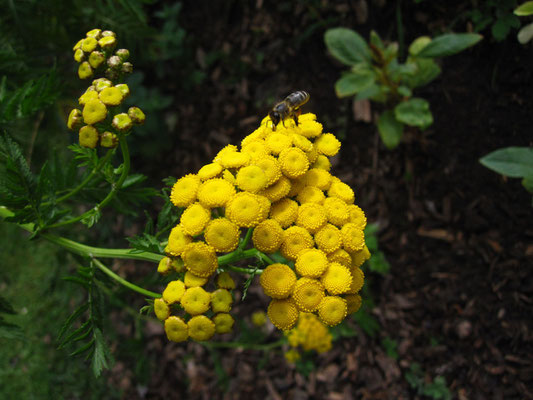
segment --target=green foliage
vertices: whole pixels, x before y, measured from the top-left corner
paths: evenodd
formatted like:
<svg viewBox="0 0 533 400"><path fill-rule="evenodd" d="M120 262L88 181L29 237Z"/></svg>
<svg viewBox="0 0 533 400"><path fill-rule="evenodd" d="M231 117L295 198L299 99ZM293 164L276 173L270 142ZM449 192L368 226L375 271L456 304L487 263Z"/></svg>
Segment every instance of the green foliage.
<svg viewBox="0 0 533 400"><path fill-rule="evenodd" d="M440 399L447 400L451 400L452 396L451 391L448 389L445 378L441 376L437 376L431 383L427 383L425 379L424 373L418 363L411 363L410 370L405 373L405 377L411 387L417 391L417 394L429 397L436 400Z"/></svg>
<svg viewBox="0 0 533 400"><path fill-rule="evenodd" d="M525 147L508 147L493 151L480 159L480 163L486 167L500 174L513 178L522 178L522 185L528 192L533 193L533 148Z"/></svg>
<svg viewBox="0 0 533 400"><path fill-rule="evenodd" d="M0 296L0 338L13 339L17 338L20 339L24 338L23 333L19 326L16 325L7 321L2 314L9 314L13 315L17 313L9 302L2 296Z"/></svg>
<svg viewBox="0 0 533 400"><path fill-rule="evenodd" d="M513 12L517 4L517 0L487 0L479 3L474 9L464 13L463 17L472 21L475 32L482 32L490 28L492 37L497 41L502 41L506 39L512 29L518 29L520 26L520 21Z"/></svg>
<svg viewBox="0 0 533 400"><path fill-rule="evenodd" d="M379 250L377 234L379 228L377 224L368 224L365 230L365 241L368 248L371 254L370 259L366 261L362 268L364 268L382 275L389 273L390 269L390 265L387 260L383 252Z"/></svg>
<svg viewBox="0 0 533 400"><path fill-rule="evenodd" d="M396 360L398 359L397 345L398 345L396 341L388 337L386 337L382 340L382 344L388 357L392 358Z"/></svg>
<svg viewBox="0 0 533 400"><path fill-rule="evenodd" d="M332 56L342 63L350 67L335 84L335 90L338 97L354 97L355 102L366 99L383 104L384 110L377 120L377 128L386 147L390 149L397 147L401 140L405 126L410 126L425 129L434 122L427 100L413 97L413 90L430 83L440 74L440 68L434 59L458 53L474 45L482 39L481 35L468 33L458 34L444 34L433 39L424 36L416 39L409 47L409 55L404 64L399 61L399 45L394 42L386 45L376 32L372 31L368 43L355 31L345 28L334 28L326 31L324 38L327 47Z"/></svg>

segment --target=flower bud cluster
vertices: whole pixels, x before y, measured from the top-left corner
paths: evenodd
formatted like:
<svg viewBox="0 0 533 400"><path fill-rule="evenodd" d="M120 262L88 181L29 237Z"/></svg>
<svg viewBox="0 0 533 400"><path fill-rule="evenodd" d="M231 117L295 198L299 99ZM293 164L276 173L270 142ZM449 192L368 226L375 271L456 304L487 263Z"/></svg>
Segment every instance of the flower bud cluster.
<svg viewBox="0 0 533 400"><path fill-rule="evenodd" d="M116 43L115 32L93 29L87 33L86 38L80 40L74 47L74 59L80 63L78 74L81 79L87 79L103 74L107 77L96 78L78 100L81 109L75 108L69 114L67 123L68 129L79 131L79 142L82 147L95 148L99 143L101 147L113 148L118 145L118 134L129 132L134 124L143 124L145 120L145 114L137 107L130 107L126 113L120 113L119 107L130 94L128 85L119 82L121 78L132 70L132 64L126 61L129 56L129 51L125 49L119 49L113 54Z"/></svg>
<svg viewBox="0 0 533 400"><path fill-rule="evenodd" d="M174 205L185 208L178 225L171 231L165 251L168 256L183 263L187 272L205 279L218 276L218 255L234 251L249 227L253 229L252 242L255 249L279 261L266 267L261 274L260 283L265 294L272 298L267 311L268 317L278 329L289 330L295 326L301 315L312 315L330 327L340 323L348 313L356 312L362 302L358 294L365 280L360 267L370 255L364 237L366 218L363 211L354 204L354 192L349 186L330 173L331 164L329 158L337 154L341 144L331 133L324 133L314 114L309 113L299 116L299 124L286 120L274 130L269 117L265 118L259 128L244 138L240 147L228 145L219 152L211 163L204 166L195 174L189 174L179 179L172 188L170 198ZM177 317L170 314L164 323L170 340L176 339L167 328L168 323L174 326ZM180 320L180 326L186 326L185 318ZM185 334L178 339L186 340Z"/></svg>
<svg viewBox="0 0 533 400"><path fill-rule="evenodd" d="M294 362L300 358L299 347L304 351L311 351L313 350L319 353L322 353L330 350L332 345L332 336L327 326L323 324L315 314L302 312L295 327L289 331L286 331L286 335L288 339L289 344L292 348L285 353L287 360L291 362Z"/></svg>

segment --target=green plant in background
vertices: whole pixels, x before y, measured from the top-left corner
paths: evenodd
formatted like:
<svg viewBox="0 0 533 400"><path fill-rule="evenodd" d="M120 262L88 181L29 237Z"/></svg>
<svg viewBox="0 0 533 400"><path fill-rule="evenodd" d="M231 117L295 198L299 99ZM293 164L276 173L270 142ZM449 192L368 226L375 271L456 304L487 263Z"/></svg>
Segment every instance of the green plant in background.
<svg viewBox="0 0 533 400"><path fill-rule="evenodd" d="M533 148L527 147L508 147L493 151L479 160L481 164L490 169L505 176L513 178L522 178L522 185L528 192L533 194ZM532 207L533 205L533 197L532 199Z"/></svg>
<svg viewBox="0 0 533 400"><path fill-rule="evenodd" d="M529 42L533 37L533 23L531 23L522 27L519 31L517 35L518 41L522 44ZM533 1L529 1L522 4L514 10L514 14L518 16L528 16L533 15Z"/></svg>
<svg viewBox="0 0 533 400"><path fill-rule="evenodd" d="M513 12L517 5L517 0L487 0L481 2L473 9L464 13L463 17L471 21L475 32L482 32L490 27L492 37L497 41L502 41L506 39L512 29L518 29L521 25L520 21Z"/></svg>
<svg viewBox="0 0 533 400"><path fill-rule="evenodd" d="M425 378L425 374L422 370L420 364L416 363L412 363L409 370L405 374L406 379L412 388L416 390L417 394L425 396L437 400L441 399L444 400L451 400L452 396L451 392L447 386L445 378L441 376L437 376L433 381L428 383Z"/></svg>
<svg viewBox="0 0 533 400"><path fill-rule="evenodd" d="M392 149L399 145L406 125L426 130L433 122L433 118L428 101L422 98L413 96L413 90L426 85L435 79L442 72L435 59L458 53L474 45L483 38L478 34L446 34L433 38L425 36L415 39L409 47L409 55L404 63L400 62L399 47L396 42L386 45L376 32L372 31L368 43L355 31L345 28L333 28L325 32L325 43L332 56L342 63L350 67L335 84L335 90L338 97L354 97L354 102L367 99L382 104L383 110L376 121L378 130L383 141L387 148Z"/></svg>

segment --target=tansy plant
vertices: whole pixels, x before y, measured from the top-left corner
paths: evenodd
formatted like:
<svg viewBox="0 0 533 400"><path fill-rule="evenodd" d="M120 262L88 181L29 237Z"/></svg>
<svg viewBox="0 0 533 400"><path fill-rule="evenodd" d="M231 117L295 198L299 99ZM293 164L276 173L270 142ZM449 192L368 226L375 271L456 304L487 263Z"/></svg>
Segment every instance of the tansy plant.
<svg viewBox="0 0 533 400"><path fill-rule="evenodd" d="M338 97L353 97L354 101L369 100L382 104L380 114L376 122L379 133L386 147L390 149L397 147L401 140L405 127L408 126L425 129L433 123L433 117L427 100L413 95L414 90L431 82L440 74L441 70L435 59L455 54L475 44L482 39L482 35L469 33L459 34L446 34L433 38L426 36L415 39L409 47L409 55L403 64L399 58L399 45L395 42L386 45L376 32L372 31L368 43L355 31L345 28L333 28L325 32L325 43L332 56L342 63L350 67L335 84L335 90Z"/></svg>
<svg viewBox="0 0 533 400"><path fill-rule="evenodd" d="M168 339L175 342L206 341L233 330L236 316L231 313L241 275L245 277L242 302L250 285L259 284L270 300L265 312L273 325L284 333L293 349L326 351L332 346L328 327L337 325L360 308L364 275L360 267L370 256L364 237L366 215L355 203L354 191L331 172L330 158L339 152L341 144L332 133L324 133L322 126L311 113L300 115L298 123L289 118L274 127L269 117L264 118L259 127L243 139L239 146L229 145L220 150L213 160L194 173L187 174L173 183L157 222L157 234L149 229L142 235L130 239L133 249L110 249L88 246L58 235L53 231L81 222L90 227L97 222L104 207L112 205L121 210L131 212L132 206L155 195L154 190L137 188L143 176L131 175L127 139L136 124L144 122L144 113L134 106L122 113L121 106L130 89L120 80L132 69L127 50L115 50L116 38L112 32L94 29L74 46L74 59L79 62L78 77L93 80L79 99L80 108L71 111L67 126L79 133L79 145L70 146L82 166L80 184L71 188L60 186L55 182L63 169L44 167L38 177L31 173L16 144L5 135L0 146L4 167L0 214L5 219L82 257L77 275L67 278L88 290L87 301L77 308L60 331L60 346L80 344L73 354L85 354L93 359L93 368L97 374L110 362L102 331L102 302L109 290L102 282L112 280L152 300L148 307L163 324ZM102 262L101 258L123 258L153 262L164 277L164 290L155 292L141 287L117 275ZM96 202L86 212L76 215L73 200ZM112 156L120 150L123 161L117 167L112 166ZM100 199L96 198L106 186L109 192Z"/></svg>

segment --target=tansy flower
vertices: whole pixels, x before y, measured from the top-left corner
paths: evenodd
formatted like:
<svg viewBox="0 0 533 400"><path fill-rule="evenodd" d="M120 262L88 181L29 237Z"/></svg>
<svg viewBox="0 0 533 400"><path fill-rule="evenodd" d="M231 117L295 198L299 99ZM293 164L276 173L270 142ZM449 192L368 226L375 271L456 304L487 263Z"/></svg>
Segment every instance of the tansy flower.
<svg viewBox="0 0 533 400"><path fill-rule="evenodd" d="M330 326L334 326L338 324L346 317L347 313L347 305L345 300L340 297L336 296L326 296L321 302L318 308L318 314L320 319L326 324Z"/></svg>
<svg viewBox="0 0 533 400"><path fill-rule="evenodd" d="M239 168L246 165L250 163L251 158L249 154L236 151L228 151L221 156L214 159L225 168Z"/></svg>
<svg viewBox="0 0 533 400"><path fill-rule="evenodd" d="M277 263L279 264L272 264L265 268L260 276L260 284L262 287L265 294L273 298L280 299L287 298L290 294L296 281L296 276L292 269L287 265Z"/></svg>
<svg viewBox="0 0 533 400"><path fill-rule="evenodd" d="M334 252L341 247L342 243L342 239L341 232L338 228L331 224L326 224L320 229L315 233L314 238L316 244L318 248L328 254ZM349 259L349 254L347 253L348 257Z"/></svg>
<svg viewBox="0 0 533 400"><path fill-rule="evenodd" d="M354 193L352 189L346 184L340 181L335 181L337 182L332 182L330 187L328 191L328 197L336 197L341 199L347 204L354 204Z"/></svg>
<svg viewBox="0 0 533 400"><path fill-rule="evenodd" d="M198 189L200 185L200 180L197 175L189 174L181 178L173 185L170 196L170 199L175 206L180 207L186 207L193 203L196 200Z"/></svg>
<svg viewBox="0 0 533 400"><path fill-rule="evenodd" d="M217 218L210 221L206 228L204 233L205 241L218 252L229 252L234 250L238 245L240 234L240 229L236 224L226 218Z"/></svg>
<svg viewBox="0 0 533 400"><path fill-rule="evenodd" d="M198 235L202 232L209 221L210 221L211 215L210 211L204 207L200 203L196 203L189 206L183 213L180 220L180 224L184 232L189 235L194 236Z"/></svg>
<svg viewBox="0 0 533 400"><path fill-rule="evenodd" d="M221 207L225 206L230 199L236 194L235 187L230 183L224 179L220 178L216 178L212 179L209 179L203 182L199 187L197 196L199 201L204 207L209 208Z"/></svg>
<svg viewBox="0 0 533 400"><path fill-rule="evenodd" d="M266 322L266 317L267 317L264 311L260 310L261 311L256 311L252 313L251 318L252 324L258 327L259 327L263 326Z"/></svg>
<svg viewBox="0 0 533 400"><path fill-rule="evenodd" d="M264 125L261 125L251 133L244 138L241 142L241 148L246 146L249 143L257 139L263 139L265 138L267 133Z"/></svg>
<svg viewBox="0 0 533 400"><path fill-rule="evenodd" d="M221 165L217 163L211 163L202 167L198 172L198 177L202 180L207 180L213 178L217 176L221 173L223 169Z"/></svg>
<svg viewBox="0 0 533 400"><path fill-rule="evenodd" d="M191 315L196 315L205 313L209 308L211 297L209 293L205 291L202 287L187 288L180 301L180 302L185 311Z"/></svg>
<svg viewBox="0 0 533 400"><path fill-rule="evenodd" d="M261 139L253 139L246 142L246 144L242 147L241 152L249 154L252 160L259 159L266 156L271 152L267 149L265 141Z"/></svg>
<svg viewBox="0 0 533 400"><path fill-rule="evenodd" d="M331 182L331 174L327 170L319 168L313 167L308 170L305 175L305 180L306 184L310 186L314 186L321 190L326 190L330 188Z"/></svg>
<svg viewBox="0 0 533 400"><path fill-rule="evenodd" d="M305 154L307 157L310 165L313 165L317 159L319 155L318 151L314 145L309 152L305 152Z"/></svg>
<svg viewBox="0 0 533 400"><path fill-rule="evenodd" d="M180 256L186 247L192 240L191 236L185 234L181 226L178 225L172 229L168 239L168 243L165 249L165 252L175 256Z"/></svg>
<svg viewBox="0 0 533 400"><path fill-rule="evenodd" d="M340 248L329 254L328 255L328 261L331 262L337 262L347 267L351 267L351 258L350 254L343 249Z"/></svg>
<svg viewBox="0 0 533 400"><path fill-rule="evenodd" d="M305 174L309 167L309 161L305 153L301 149L294 147L286 148L280 153L278 161L280 162L282 173L289 178L293 179L301 176Z"/></svg>
<svg viewBox="0 0 533 400"><path fill-rule="evenodd" d="M307 113L301 114L298 118L300 125L305 121L316 121L316 114L309 112Z"/></svg>
<svg viewBox="0 0 533 400"><path fill-rule="evenodd" d="M306 185L305 181L304 176L294 179L290 179L291 187L291 188L287 196L288 197L292 198L298 195L299 193Z"/></svg>
<svg viewBox="0 0 533 400"><path fill-rule="evenodd" d="M124 98L128 97L130 94L130 90L127 84L121 83L123 84L118 84L114 86L119 89L121 92Z"/></svg>
<svg viewBox="0 0 533 400"><path fill-rule="evenodd" d="M101 36L101 29L93 29L89 31L86 34L87 37L92 37L96 39L99 39Z"/></svg>
<svg viewBox="0 0 533 400"><path fill-rule="evenodd" d="M231 289L235 289L236 285L233 279L228 272L225 271L220 273L216 276L216 284L218 288Z"/></svg>
<svg viewBox="0 0 533 400"><path fill-rule="evenodd" d="M216 162L221 158L230 153L234 153L239 151L238 150L237 146L230 144L228 145L227 145L219 151L213 160L213 162Z"/></svg>
<svg viewBox="0 0 533 400"><path fill-rule="evenodd" d="M326 254L320 250L313 248L303 250L298 254L295 265L296 270L299 275L307 277L317 278L321 276L324 272L328 266L328 262Z"/></svg>
<svg viewBox="0 0 533 400"><path fill-rule="evenodd" d="M154 311L155 313L157 318L162 321L166 320L169 317L170 313L170 309L168 305L163 299L159 298L158 298L154 300Z"/></svg>
<svg viewBox="0 0 533 400"><path fill-rule="evenodd" d="M128 109L128 115L134 124L141 125L145 123L146 117L143 111L138 107L131 107L129 108Z"/></svg>
<svg viewBox="0 0 533 400"><path fill-rule="evenodd" d="M194 242L187 245L184 250L182 256L186 269L199 277L208 277L214 273L218 265L218 262L214 248L202 242Z"/></svg>
<svg viewBox="0 0 533 400"><path fill-rule="evenodd" d="M232 329L234 324L234 319L230 314L226 313L219 313L213 317L213 321L215 324L215 329L216 333L222 334L231 332Z"/></svg>
<svg viewBox="0 0 533 400"><path fill-rule="evenodd" d="M188 339L189 334L188 333L188 326L182 318L175 316L169 316L165 321L165 330L168 340L176 342L182 342Z"/></svg>
<svg viewBox="0 0 533 400"><path fill-rule="evenodd" d="M213 312L217 313L222 312L226 313L231 310L231 306L233 302L233 299L229 291L225 289L218 289L211 293L211 307Z"/></svg>
<svg viewBox="0 0 533 400"><path fill-rule="evenodd" d="M199 287L203 286L208 282L209 278L207 277L201 277L194 274L187 270L184 276L184 286L188 288L195 287Z"/></svg>
<svg viewBox="0 0 533 400"><path fill-rule="evenodd" d="M293 347L301 346L304 351L314 350L320 353L327 351L331 348L332 335L330 334L329 330L318 318L315 314L304 312L302 312L295 328L294 328L287 334L289 343Z"/></svg>
<svg viewBox="0 0 533 400"><path fill-rule="evenodd" d="M83 118L85 123L90 124L95 124L102 121L106 118L107 114L107 109L105 105L99 100L93 99L95 100L88 100L85 104L83 110Z"/></svg>
<svg viewBox="0 0 533 400"><path fill-rule="evenodd" d="M352 294L356 294L360 291L364 284L364 275L363 271L359 268L353 268L351 271L352 279L351 284L348 291L346 293Z"/></svg>
<svg viewBox="0 0 533 400"><path fill-rule="evenodd" d="M317 159L316 160L313 164L313 168L322 169L326 171L330 171L331 167L331 163L327 157L323 155L318 155Z"/></svg>
<svg viewBox="0 0 533 400"><path fill-rule="evenodd" d="M312 186L306 186L297 194L297 199L301 204L308 203L313 203L322 204L325 198L323 191L316 187Z"/></svg>
<svg viewBox="0 0 533 400"><path fill-rule="evenodd" d="M303 227L311 233L317 232L321 227L325 225L327 221L326 212L323 206L319 204L313 203L306 203L301 205L298 209L298 216L296 222L297 225Z"/></svg>
<svg viewBox="0 0 533 400"><path fill-rule="evenodd" d="M311 312L316 310L324 297L324 287L320 281L306 277L302 277L296 283L292 295L292 297L301 311Z"/></svg>
<svg viewBox="0 0 533 400"><path fill-rule="evenodd" d="M116 106L122 103L123 97L121 90L115 87L108 87L104 89L99 93L99 98L105 105L112 106Z"/></svg>
<svg viewBox="0 0 533 400"><path fill-rule="evenodd" d="M301 227L297 226L292 226L285 230L284 237L280 250L282 255L287 259L291 260L295 260L300 252L303 250L308 249L313 247L314 243L313 239L310 233L305 229Z"/></svg>
<svg viewBox="0 0 533 400"><path fill-rule="evenodd" d="M265 197L272 202L276 202L282 199L287 196L291 188L291 184L289 179L283 176L281 176L275 183L263 190L258 193Z"/></svg>
<svg viewBox="0 0 533 400"><path fill-rule="evenodd" d="M262 169L268 181L267 185L269 186L273 184L278 181L282 175L281 173L281 169L280 165L278 161L275 157L271 156L264 156L254 161L254 164Z"/></svg>
<svg viewBox="0 0 533 400"><path fill-rule="evenodd" d="M294 146L299 148L305 152L307 152L311 151L313 147L313 143L303 136L297 133L294 133L290 136L294 145Z"/></svg>
<svg viewBox="0 0 533 400"><path fill-rule="evenodd" d="M113 49L116 45L116 38L113 36L105 36L107 37L102 37L102 38L98 40L98 46L99 44L101 48L105 50L109 50Z"/></svg>
<svg viewBox="0 0 533 400"><path fill-rule="evenodd" d="M76 62L80 63L85 60L85 54L81 49L77 49L76 51L75 49L74 58ZM89 64L90 66L90 63Z"/></svg>
<svg viewBox="0 0 533 400"><path fill-rule="evenodd" d="M369 259L371 255L365 243L364 248L360 250L352 253L351 254L351 263L350 263L352 268L357 268L361 266L367 259Z"/></svg>
<svg viewBox="0 0 533 400"><path fill-rule="evenodd" d="M331 133L321 134L314 143L314 145L318 151L320 153L330 157L336 155L340 149L341 145L340 141Z"/></svg>
<svg viewBox="0 0 533 400"><path fill-rule="evenodd" d="M271 206L271 203L269 199L264 196L257 194L259 195L255 195L256 200L257 199L261 206L261 212L259 215L258 223L268 218Z"/></svg>
<svg viewBox="0 0 533 400"><path fill-rule="evenodd" d="M275 220L271 219L268 219L258 224L254 229L252 236L253 243L255 248L260 251L267 253L272 253L276 252L279 248L282 242L283 238L283 230L279 223Z"/></svg>
<svg viewBox="0 0 533 400"><path fill-rule="evenodd" d="M173 270L172 265L172 260L168 257L164 257L159 261L157 270L159 274L166 275L169 273Z"/></svg>
<svg viewBox="0 0 533 400"><path fill-rule="evenodd" d="M346 203L342 200L336 197L329 197L324 200L323 205L325 209L328 221L332 224L338 226L342 226L349 221L349 209Z"/></svg>
<svg viewBox="0 0 533 400"><path fill-rule="evenodd" d="M284 198L272 204L270 212L270 218L276 220L283 229L293 224L296 220L298 213L298 204L294 201L288 198Z"/></svg>
<svg viewBox="0 0 533 400"><path fill-rule="evenodd" d="M78 101L80 105L84 105L90 100L99 100L98 93L91 85L83 95L79 97Z"/></svg>
<svg viewBox="0 0 533 400"><path fill-rule="evenodd" d="M349 206L349 221L355 224L363 230L365 229L367 221L366 217L363 211L359 206L353 204Z"/></svg>
<svg viewBox="0 0 533 400"><path fill-rule="evenodd" d="M104 131L100 136L100 144L102 147L109 148L113 148L117 146L119 142L117 135L111 132L108 131Z"/></svg>
<svg viewBox="0 0 533 400"><path fill-rule="evenodd" d="M311 138L319 136L322 132L322 124L321 124L313 120L302 119L300 116L299 121L301 121L298 126L298 133L307 138Z"/></svg>
<svg viewBox="0 0 533 400"><path fill-rule="evenodd" d="M92 77L93 75L93 70L90 65L86 60L79 65L78 70L78 75L80 79L88 79Z"/></svg>
<svg viewBox="0 0 533 400"><path fill-rule="evenodd" d="M124 113L121 113L114 116L112 121L112 125L117 131L122 132L126 132L130 130L133 124L133 122L128 114Z"/></svg>
<svg viewBox="0 0 533 400"><path fill-rule="evenodd" d="M226 208L226 216L240 227L251 227L257 225L263 218L262 217L265 210L265 206L259 197L248 192L239 192L231 199Z"/></svg>
<svg viewBox="0 0 533 400"><path fill-rule="evenodd" d="M98 51L92 51L89 56L88 61L92 68L96 69L102 65L105 60L105 56L102 52Z"/></svg>
<svg viewBox="0 0 533 400"><path fill-rule="evenodd" d="M281 133L277 132L269 135L266 139L266 146L272 153L276 155L280 154L283 150L288 148L292 146L292 141L290 137Z"/></svg>
<svg viewBox="0 0 533 400"><path fill-rule="evenodd" d="M180 301L182 297L185 292L185 286L184 281L176 280L169 283L165 289L162 294L162 298L169 304L176 303Z"/></svg>
<svg viewBox="0 0 533 400"><path fill-rule="evenodd" d="M349 269L345 266L339 263L334 262L330 263L321 278L321 282L329 293L334 295L338 294L347 293L350 288L352 281L352 277Z"/></svg>
<svg viewBox="0 0 533 400"><path fill-rule="evenodd" d="M241 190L256 193L267 186L268 180L265 174L262 169L258 166L254 165L248 165L250 166L242 167L237 173L236 182L238 186Z"/></svg>
<svg viewBox="0 0 533 400"><path fill-rule="evenodd" d="M364 248L365 243L364 240L364 232L356 225L352 223L346 223L341 229L341 234L343 242L343 248L349 252L355 252Z"/></svg>
<svg viewBox="0 0 533 400"><path fill-rule="evenodd" d="M299 360L300 360L301 356L299 352L295 349L291 349L287 351L284 354L285 359L290 363L294 364L295 363Z"/></svg>
<svg viewBox="0 0 533 400"><path fill-rule="evenodd" d="M70 113L68 117L67 126L69 129L74 130L80 127L83 123L82 113L81 110L77 109L73 109Z"/></svg>
<svg viewBox="0 0 533 400"><path fill-rule="evenodd" d="M234 185L236 184L236 180L233 174L228 170L223 170L222 174L222 178Z"/></svg>
<svg viewBox="0 0 533 400"><path fill-rule="evenodd" d="M274 326L281 330L287 330L292 328L298 320L299 312L294 302L290 299L273 299L270 303L268 307L267 313L270 320Z"/></svg>
<svg viewBox="0 0 533 400"><path fill-rule="evenodd" d="M95 89L97 92L101 92L103 90L112 86L113 85L111 81L105 78L99 78L94 80L93 79L92 85Z"/></svg>
<svg viewBox="0 0 533 400"><path fill-rule="evenodd" d="M204 315L198 315L193 317L188 321L188 325L189 335L193 340L200 341L205 341L211 339L215 332L215 323L208 318Z"/></svg>
<svg viewBox="0 0 533 400"><path fill-rule="evenodd" d="M79 134L79 144L84 147L91 148L95 148L98 143L99 135L98 131L95 127L90 125L86 125L80 129Z"/></svg>
<svg viewBox="0 0 533 400"><path fill-rule="evenodd" d="M343 297L345 298L347 305L347 314L352 314L356 312L360 309L362 303L362 299L360 295L356 294L349 294Z"/></svg>
<svg viewBox="0 0 533 400"><path fill-rule="evenodd" d="M98 44L97 40L93 37L88 37L84 39L83 40L81 44L81 48L85 53L89 53L96 49L96 48Z"/></svg>

